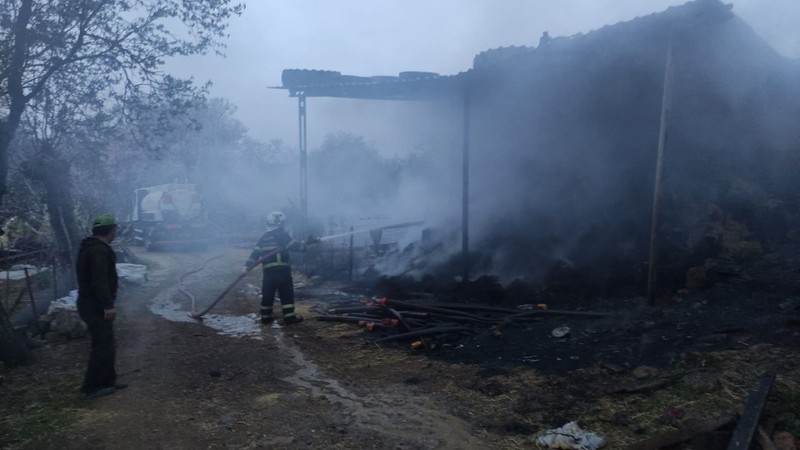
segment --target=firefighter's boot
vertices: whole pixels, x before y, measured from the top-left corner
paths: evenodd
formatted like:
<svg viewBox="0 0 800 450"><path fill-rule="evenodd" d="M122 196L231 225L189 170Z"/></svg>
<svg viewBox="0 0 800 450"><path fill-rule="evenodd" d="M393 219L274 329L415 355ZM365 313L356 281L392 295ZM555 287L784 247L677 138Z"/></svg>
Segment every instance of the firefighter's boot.
<svg viewBox="0 0 800 450"><path fill-rule="evenodd" d="M304 321L303 316L293 315L291 316L284 317L284 325L289 325L299 323Z"/></svg>
<svg viewBox="0 0 800 450"><path fill-rule="evenodd" d="M288 304L282 304L282 310L284 325L290 325L304 321L302 317L295 314L294 306L293 302Z"/></svg>
<svg viewBox="0 0 800 450"><path fill-rule="evenodd" d="M263 307L262 305L260 312L261 313L260 322L263 325L268 325L272 324L274 319L272 315L272 307Z"/></svg>

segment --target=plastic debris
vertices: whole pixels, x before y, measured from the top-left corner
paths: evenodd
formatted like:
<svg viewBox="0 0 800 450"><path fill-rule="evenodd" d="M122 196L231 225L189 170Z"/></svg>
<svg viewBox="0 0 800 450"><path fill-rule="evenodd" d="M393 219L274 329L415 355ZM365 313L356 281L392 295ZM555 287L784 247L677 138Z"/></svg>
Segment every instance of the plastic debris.
<svg viewBox="0 0 800 450"><path fill-rule="evenodd" d="M147 267L143 265L124 263L118 263L116 266L117 272L120 279L132 284L144 284L147 280Z"/></svg>
<svg viewBox="0 0 800 450"><path fill-rule="evenodd" d="M58 299L50 303L47 314L52 314L59 310L73 311L77 311L77 304L78 290L71 290L67 296Z"/></svg>
<svg viewBox="0 0 800 450"><path fill-rule="evenodd" d="M537 437L535 443L539 448L554 449L581 450L595 450L605 446L605 440L596 434L581 429L576 422L570 422L559 428L548 430Z"/></svg>

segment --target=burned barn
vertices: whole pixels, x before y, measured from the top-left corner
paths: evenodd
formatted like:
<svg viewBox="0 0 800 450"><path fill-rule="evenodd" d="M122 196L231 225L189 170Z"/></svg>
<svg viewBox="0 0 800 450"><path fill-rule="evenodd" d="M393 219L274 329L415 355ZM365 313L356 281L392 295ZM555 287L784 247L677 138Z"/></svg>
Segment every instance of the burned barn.
<svg viewBox="0 0 800 450"><path fill-rule="evenodd" d="M513 285L525 295L544 290L587 297L643 294L653 260L660 294L670 296L680 289L706 286L742 261L763 257L787 244L800 223L796 211L798 185L795 173L800 156L800 131L794 123L800 109L800 65L775 53L728 5L716 0L697 0L659 13L574 36L550 38L546 33L536 47L502 47L476 55L472 69L452 76L407 72L398 77L354 77L326 71L286 70L282 86L301 100L301 151L306 98L320 96L388 100L450 101L455 114L463 114L463 210L461 226L428 233L452 240L446 246L422 242L391 255L391 270L377 272L401 284L428 280L410 289L442 289L464 274L472 280L485 275L505 286ZM657 165L663 175L656 181ZM449 248L450 258L440 256Z"/></svg>

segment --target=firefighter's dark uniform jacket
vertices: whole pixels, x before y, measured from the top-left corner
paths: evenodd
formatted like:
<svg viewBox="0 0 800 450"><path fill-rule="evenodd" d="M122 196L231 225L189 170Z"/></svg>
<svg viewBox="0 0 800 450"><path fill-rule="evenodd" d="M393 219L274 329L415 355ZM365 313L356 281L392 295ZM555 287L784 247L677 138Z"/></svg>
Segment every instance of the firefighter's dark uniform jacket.
<svg viewBox="0 0 800 450"><path fill-rule="evenodd" d="M253 250L246 264L249 269L254 267L262 257L277 250L274 254L264 257L262 263L265 270L273 267L290 266L290 260L289 251L305 251L305 245L301 242L293 240L289 233L282 228L275 228L264 233Z"/></svg>
<svg viewBox="0 0 800 450"><path fill-rule="evenodd" d="M112 248L101 240L94 237L87 237L81 243L77 261L78 295L78 307L86 311L102 314L105 309L113 309L118 289L118 278L116 270L116 256Z"/></svg>
<svg viewBox="0 0 800 450"><path fill-rule="evenodd" d="M81 242L76 267L79 288L77 306L80 317L87 324L91 337L91 350L82 389L86 395L98 390L115 386L117 377L115 369L115 342L113 330L113 320L104 319L104 310L114 308L118 286L118 278L116 270L116 255L110 246L96 237L88 237Z"/></svg>
<svg viewBox="0 0 800 450"><path fill-rule="evenodd" d="M272 319L272 308L276 290L280 297L282 314L285 321L291 321L295 319L294 302L294 292L291 271L289 251L305 251L306 247L304 243L293 240L289 233L282 228L275 228L264 233L256 245L246 263L246 267L250 269L260 262L263 266L261 312L261 323L270 323Z"/></svg>

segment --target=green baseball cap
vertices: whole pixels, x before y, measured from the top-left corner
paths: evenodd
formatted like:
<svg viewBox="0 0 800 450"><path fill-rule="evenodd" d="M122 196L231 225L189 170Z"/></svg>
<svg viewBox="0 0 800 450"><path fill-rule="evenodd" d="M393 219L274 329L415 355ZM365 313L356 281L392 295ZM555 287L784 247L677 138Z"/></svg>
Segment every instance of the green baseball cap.
<svg viewBox="0 0 800 450"><path fill-rule="evenodd" d="M97 217L93 223L93 227L107 226L112 225L117 225L116 221L115 221L114 217L108 214L104 214Z"/></svg>

